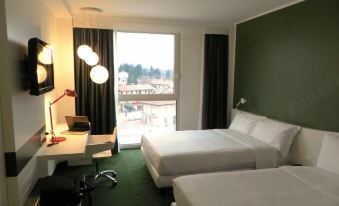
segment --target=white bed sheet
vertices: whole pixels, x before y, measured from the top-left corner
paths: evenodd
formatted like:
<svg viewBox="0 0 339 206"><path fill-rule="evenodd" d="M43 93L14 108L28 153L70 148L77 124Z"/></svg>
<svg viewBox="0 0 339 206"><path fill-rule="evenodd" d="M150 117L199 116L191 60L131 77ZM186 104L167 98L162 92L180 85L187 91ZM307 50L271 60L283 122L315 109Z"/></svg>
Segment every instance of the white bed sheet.
<svg viewBox="0 0 339 206"><path fill-rule="evenodd" d="M195 175L185 176L174 179L174 194L177 206L204 206L208 205L219 206L239 206L243 205L262 206L339 206L339 176L321 169L313 167L299 167L285 166L279 168L269 169L234 172L229 172Z"/></svg>
<svg viewBox="0 0 339 206"><path fill-rule="evenodd" d="M277 166L277 150L273 147L254 138L236 131L225 129L218 129L214 130L201 130L179 131L143 136L141 140L142 144L142 148L149 161L161 176L167 176L194 173L242 169L243 168L268 168Z"/></svg>

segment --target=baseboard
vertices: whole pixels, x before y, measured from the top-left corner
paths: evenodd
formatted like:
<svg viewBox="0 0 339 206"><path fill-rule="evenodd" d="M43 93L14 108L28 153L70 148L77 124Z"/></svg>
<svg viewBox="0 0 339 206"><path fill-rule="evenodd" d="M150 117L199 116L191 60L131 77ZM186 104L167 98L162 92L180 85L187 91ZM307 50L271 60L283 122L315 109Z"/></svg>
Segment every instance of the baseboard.
<svg viewBox="0 0 339 206"><path fill-rule="evenodd" d="M130 149L141 148L141 143L136 143L134 144L120 144L119 147L121 149Z"/></svg>

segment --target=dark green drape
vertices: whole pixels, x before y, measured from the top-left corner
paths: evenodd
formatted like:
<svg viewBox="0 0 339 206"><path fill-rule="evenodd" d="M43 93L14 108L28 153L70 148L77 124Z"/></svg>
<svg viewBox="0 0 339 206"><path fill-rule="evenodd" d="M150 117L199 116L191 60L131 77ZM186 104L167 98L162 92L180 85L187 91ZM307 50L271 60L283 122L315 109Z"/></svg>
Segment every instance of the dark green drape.
<svg viewBox="0 0 339 206"><path fill-rule="evenodd" d="M76 114L88 116L91 123L91 134L107 134L112 133L114 128L116 125L115 102L114 91L114 72L113 49L113 30L95 29L73 28L74 44L75 87L77 93L76 104ZM77 56L77 48L82 44L88 44L99 57L99 64L107 68L109 73L109 79L104 84L96 84L91 80L90 75L91 66L88 65ZM116 152L118 148L118 144L117 141L113 152Z"/></svg>
<svg viewBox="0 0 339 206"><path fill-rule="evenodd" d="M202 124L202 129L225 128L227 123L227 99L228 77L228 35L205 34L205 39L204 66L204 76L203 99Z"/></svg>

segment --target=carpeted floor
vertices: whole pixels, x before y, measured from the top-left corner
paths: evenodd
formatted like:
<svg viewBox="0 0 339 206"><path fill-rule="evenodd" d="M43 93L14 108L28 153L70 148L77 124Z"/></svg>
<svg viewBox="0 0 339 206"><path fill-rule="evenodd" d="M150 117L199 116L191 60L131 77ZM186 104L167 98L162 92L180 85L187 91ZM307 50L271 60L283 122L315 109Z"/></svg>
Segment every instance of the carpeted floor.
<svg viewBox="0 0 339 206"><path fill-rule="evenodd" d="M123 150L118 154L116 154L111 158L100 159L100 170L113 169L118 173L117 179L118 183L116 187L112 188L109 182L107 181L98 182L92 194L93 202L93 206L169 206L173 200L172 190L169 188L159 190L154 184L152 179L146 167L140 151L139 149L131 149L127 150ZM63 163L58 165L54 174L57 175L76 176L80 178L84 174L90 174L95 169L94 165L88 166L66 167L68 166Z"/></svg>

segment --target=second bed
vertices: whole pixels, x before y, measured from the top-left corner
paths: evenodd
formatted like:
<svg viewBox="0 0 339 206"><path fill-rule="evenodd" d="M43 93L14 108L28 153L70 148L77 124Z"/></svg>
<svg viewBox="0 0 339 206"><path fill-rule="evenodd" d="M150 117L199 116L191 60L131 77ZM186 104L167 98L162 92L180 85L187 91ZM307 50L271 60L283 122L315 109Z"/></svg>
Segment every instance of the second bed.
<svg viewBox="0 0 339 206"><path fill-rule="evenodd" d="M183 175L231 170L258 169L276 167L285 161L278 152L276 148L272 146L243 133L227 129L216 129L214 130L201 130L183 131L169 132L161 134L144 136L142 138L142 146L141 150L145 160L146 164L157 187L167 187L171 186L173 178Z"/></svg>
<svg viewBox="0 0 339 206"><path fill-rule="evenodd" d="M157 187L167 187L172 186L172 179L184 175L225 171L272 168L285 164L289 149L294 137L299 130L298 126L272 120L262 116L241 113L237 113L231 124L229 129L193 130L169 132L146 135L141 138L141 150L148 169Z"/></svg>

